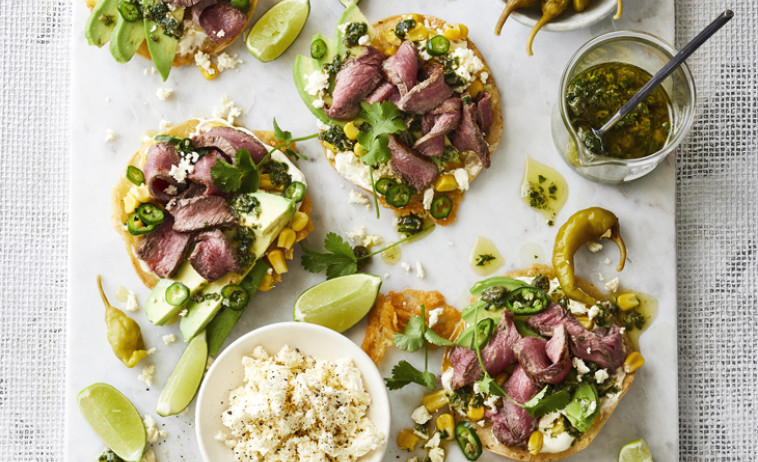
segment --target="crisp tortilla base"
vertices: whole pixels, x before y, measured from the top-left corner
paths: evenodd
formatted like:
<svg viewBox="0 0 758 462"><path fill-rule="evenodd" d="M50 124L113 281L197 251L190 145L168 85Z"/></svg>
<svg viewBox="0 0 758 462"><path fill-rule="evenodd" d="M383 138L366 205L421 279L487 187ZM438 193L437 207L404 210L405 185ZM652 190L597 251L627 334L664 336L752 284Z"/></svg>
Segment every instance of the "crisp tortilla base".
<svg viewBox="0 0 758 462"><path fill-rule="evenodd" d="M480 51L471 40L467 38L468 48L484 63L485 71L490 73L483 91L490 93L492 109L492 124L485 138L490 148L490 155L494 154L502 137L503 125L501 98L493 76L487 63ZM427 215L436 223L444 226L450 224L455 220L458 207L463 197L464 191L457 190L446 194L453 200L453 210L447 218L439 220L433 218L422 205L423 194L416 194L407 206L397 209L388 205L383 197L379 196L379 202L386 208L391 208L397 210L402 214L415 213L422 216ZM390 46L385 37L385 33L390 30L394 30L395 25L402 20L403 15L396 15L381 20L373 24L377 33L371 44L380 51ZM431 25L434 29L443 28L447 23L443 20L434 16L419 15ZM327 148L322 140L322 147L327 155ZM470 178L469 182L473 181L481 171ZM373 192L356 184L370 194ZM336 168L333 160L329 160L332 166Z"/></svg>
<svg viewBox="0 0 758 462"><path fill-rule="evenodd" d="M214 42L207 37L201 45L188 53L182 55L176 54L172 65L176 67L193 63L194 61L194 56L197 51L201 51L210 55L216 55L230 45L235 42L238 37L242 34L249 23L257 6L258 0L250 0L251 7L247 13L247 23L240 31L240 33L235 36L230 40L227 40L220 44ZM136 54L151 60L146 41L144 41L137 50ZM97 0L85 0L86 3L91 11L97 2Z"/></svg>
<svg viewBox="0 0 758 462"><path fill-rule="evenodd" d="M127 252L134 268L140 278L147 287L152 289L159 281L159 277L142 265L136 254L136 250L144 237L129 234L124 224L129 216L124 210L123 199L134 185L122 174L112 192L112 224L124 241L126 245ZM195 118L171 127L165 134L180 137L188 137L195 129L199 121ZM143 168L148 148L154 143L150 142L143 144L132 157L127 165ZM267 145L277 144L272 131L252 131L256 136ZM307 225L303 230L296 233L296 242L303 240L314 227L310 219ZM300 207L300 211L309 215L312 209L310 198L307 194ZM284 254L288 259L292 259L292 248ZM274 272L274 282L279 282L282 277Z"/></svg>
<svg viewBox="0 0 758 462"><path fill-rule="evenodd" d="M490 420L487 420L485 426L481 427L475 422L468 419L464 419L457 413L453 413L456 420L468 420L476 431L485 449L489 451L515 460L526 461L553 461L568 457L587 447L599 433L622 398L628 391L634 379L636 372L626 374L622 384L621 390L612 403L606 406L596 418L591 428L586 432L567 450L559 453L541 453L534 455L522 448L506 446L498 441L491 430L492 425ZM512 272L505 274L509 277L532 277L541 274L551 279L555 278L556 274L552 267L536 264L529 268ZM577 277L577 284L583 291L599 300L604 300L608 298L599 289L589 282ZM451 366L448 360L450 349L448 347L443 360L443 370ZM631 341L628 336L624 334L624 341L627 351L632 351Z"/></svg>

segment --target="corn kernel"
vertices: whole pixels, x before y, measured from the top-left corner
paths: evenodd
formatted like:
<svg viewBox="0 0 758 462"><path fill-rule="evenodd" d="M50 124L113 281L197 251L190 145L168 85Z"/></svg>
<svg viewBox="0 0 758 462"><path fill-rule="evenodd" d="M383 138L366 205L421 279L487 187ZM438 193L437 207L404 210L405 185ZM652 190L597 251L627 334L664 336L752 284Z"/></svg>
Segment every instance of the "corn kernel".
<svg viewBox="0 0 758 462"><path fill-rule="evenodd" d="M630 292L620 294L617 298L617 304L621 311L627 311L631 310L640 306L640 301L636 293Z"/></svg>
<svg viewBox="0 0 758 462"><path fill-rule="evenodd" d="M259 187L262 189L267 190L271 190L276 189L276 186L271 182L270 175L268 174L260 174L259 179Z"/></svg>
<svg viewBox="0 0 758 462"><path fill-rule="evenodd" d="M443 34L447 39L452 40L456 40L460 39L460 31L459 27L450 25L448 25L445 29Z"/></svg>
<svg viewBox="0 0 758 462"><path fill-rule="evenodd" d="M284 228L280 233L278 237L277 246L283 249L291 249L294 244L296 237L295 231L290 228Z"/></svg>
<svg viewBox="0 0 758 462"><path fill-rule="evenodd" d="M448 192L456 190L458 187L457 181L454 176L449 174L445 174L440 176L436 181L434 187L435 190L441 192Z"/></svg>
<svg viewBox="0 0 758 462"><path fill-rule="evenodd" d="M575 318L588 330L592 330L594 326L594 320L591 319L587 316L583 315L579 315Z"/></svg>
<svg viewBox="0 0 758 462"><path fill-rule="evenodd" d="M406 20L411 19L417 22L417 23L422 22L422 19L420 15L413 13L415 14L407 14L402 18Z"/></svg>
<svg viewBox="0 0 758 462"><path fill-rule="evenodd" d="M483 89L483 85L481 81L480 80L476 80L470 85L468 90L472 98L476 98Z"/></svg>
<svg viewBox="0 0 758 462"><path fill-rule="evenodd" d="M141 184L143 185L137 186L136 185L131 188L131 191L134 196L139 202L144 203L149 202L151 198L151 195L149 191L146 183Z"/></svg>
<svg viewBox="0 0 758 462"><path fill-rule="evenodd" d="M345 126L343 130L346 137L350 140L356 140L359 133L359 130L352 121L349 121Z"/></svg>
<svg viewBox="0 0 758 462"><path fill-rule="evenodd" d="M494 379L496 384L502 387L505 382L509 376L507 372L502 372L498 374L494 377Z"/></svg>
<svg viewBox="0 0 758 462"><path fill-rule="evenodd" d="M269 252L267 256L270 263L274 271L279 274L285 274L288 270L287 264L284 255L282 251L277 249Z"/></svg>
<svg viewBox="0 0 758 462"><path fill-rule="evenodd" d="M528 443L528 450L530 454L535 455L539 454L541 452L543 445L543 434L538 430L532 432L529 438Z"/></svg>
<svg viewBox="0 0 758 462"><path fill-rule="evenodd" d="M469 419L477 421L482 419L484 417L485 411L485 410L483 406L479 406L475 407L469 406L466 414Z"/></svg>
<svg viewBox="0 0 758 462"><path fill-rule="evenodd" d="M218 77L219 73L217 66L212 62L210 62L210 66L209 64L207 71L205 68L201 67L200 66L200 70L204 78L208 80L212 80Z"/></svg>
<svg viewBox="0 0 758 462"><path fill-rule="evenodd" d="M123 200L124 212L127 214L131 214L136 209L139 204L138 200L134 196L130 191L124 196Z"/></svg>
<svg viewBox="0 0 758 462"><path fill-rule="evenodd" d="M558 418L560 419L557 419L551 430L552 435L555 436L565 431L565 426L563 418Z"/></svg>
<svg viewBox="0 0 758 462"><path fill-rule="evenodd" d="M266 292L274 287L274 282L273 275L267 272L264 276L259 286L258 290Z"/></svg>
<svg viewBox="0 0 758 462"><path fill-rule="evenodd" d="M394 45L390 45L389 47L383 49L383 53L384 55L389 57L395 55L397 52L399 47L398 47Z"/></svg>
<svg viewBox="0 0 758 462"><path fill-rule="evenodd" d="M397 441L398 447L407 451L414 451L419 441L419 436L415 434L414 430L408 429L402 429L398 434Z"/></svg>
<svg viewBox="0 0 758 462"><path fill-rule="evenodd" d="M630 373L634 372L639 369L644 365L645 361L643 356L638 352L631 352L627 357L624 363L624 368L625 372Z"/></svg>
<svg viewBox="0 0 758 462"><path fill-rule="evenodd" d="M436 424L437 430L447 434L446 439L452 439L454 435L454 420L452 414L448 413L443 413L436 418Z"/></svg>
<svg viewBox="0 0 758 462"><path fill-rule="evenodd" d="M359 143L355 143L353 150L356 156L360 157L367 153L368 152L366 148L362 145Z"/></svg>
<svg viewBox="0 0 758 462"><path fill-rule="evenodd" d="M465 40L466 38L467 40L468 36L469 31L466 25L462 24L457 24L458 27L460 31L460 38Z"/></svg>
<svg viewBox="0 0 758 462"><path fill-rule="evenodd" d="M333 144L323 141L323 146L327 149L332 152L337 152L337 151Z"/></svg>
<svg viewBox="0 0 758 462"><path fill-rule="evenodd" d="M407 31L406 35L406 39L412 41L419 41L428 39L429 33L425 26L419 21L417 21L416 25L411 29Z"/></svg>
<svg viewBox="0 0 758 462"><path fill-rule="evenodd" d="M445 390L443 389L432 393L428 394L423 397L422 402L427 411L432 412L436 411L444 406L449 403L449 400Z"/></svg>
<svg viewBox="0 0 758 462"><path fill-rule="evenodd" d="M394 30L390 29L390 30L386 31L384 35L385 40L391 45L398 46L402 44L402 43L401 39L397 36Z"/></svg>
<svg viewBox="0 0 758 462"><path fill-rule="evenodd" d="M292 218L290 226L292 230L296 232L300 231L306 227L309 220L308 215L301 211L297 211Z"/></svg>

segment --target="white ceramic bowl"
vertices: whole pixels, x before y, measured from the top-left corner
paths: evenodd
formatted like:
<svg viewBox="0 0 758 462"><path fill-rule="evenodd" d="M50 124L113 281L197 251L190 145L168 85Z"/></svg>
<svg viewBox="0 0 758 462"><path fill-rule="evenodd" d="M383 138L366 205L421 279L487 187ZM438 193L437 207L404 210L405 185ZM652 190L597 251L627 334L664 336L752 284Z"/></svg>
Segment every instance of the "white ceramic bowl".
<svg viewBox="0 0 758 462"><path fill-rule="evenodd" d="M312 324L296 322L283 322L262 327L244 335L223 351L206 374L198 394L195 417L195 429L198 443L203 460L207 462L225 462L233 460L232 453L223 443L213 438L222 430L229 430L222 425L220 417L227 404L229 392L243 384L244 372L242 361L243 356L250 355L256 346L261 345L273 354L286 345L299 349L304 353L318 359L329 360L350 357L361 372L365 387L371 396L372 403L368 410L368 417L386 437L385 445L361 458L360 462L380 462L385 451L390 429L390 409L388 393L381 375L371 359L354 343L346 337L327 328Z"/></svg>
<svg viewBox="0 0 758 462"><path fill-rule="evenodd" d="M597 23L616 12L617 0L593 0L592 4L581 13L576 13L570 3L568 8L558 17L547 23L542 30L558 32L575 30L588 27ZM538 1L535 6L527 8L517 9L511 14L511 18L531 28L534 26L542 15ZM505 6L505 0L493 0L503 7Z"/></svg>

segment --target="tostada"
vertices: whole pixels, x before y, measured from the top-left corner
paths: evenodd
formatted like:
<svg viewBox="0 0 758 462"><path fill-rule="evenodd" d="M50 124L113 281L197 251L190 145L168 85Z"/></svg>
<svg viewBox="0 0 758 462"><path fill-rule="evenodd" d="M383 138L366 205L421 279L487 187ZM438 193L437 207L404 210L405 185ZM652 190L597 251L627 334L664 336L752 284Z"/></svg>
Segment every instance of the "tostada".
<svg viewBox="0 0 758 462"><path fill-rule="evenodd" d="M413 14L389 17L373 24L368 21L355 4L350 3L341 18L333 40L318 34L313 38L310 57L298 56L294 65L293 76L302 100L319 120L320 137L327 159L343 177L372 194L383 206L395 209L402 216L412 216L445 225L453 221L464 193L481 170L488 167L502 134L501 100L496 84L483 57L468 35L466 25L448 23L436 17Z"/></svg>

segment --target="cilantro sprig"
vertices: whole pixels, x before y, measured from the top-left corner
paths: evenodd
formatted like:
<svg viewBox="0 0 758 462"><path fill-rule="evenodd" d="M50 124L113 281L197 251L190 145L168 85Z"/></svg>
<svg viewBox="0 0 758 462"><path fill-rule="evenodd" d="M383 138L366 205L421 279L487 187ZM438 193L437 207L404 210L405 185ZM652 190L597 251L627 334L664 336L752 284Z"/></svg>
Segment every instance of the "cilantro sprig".
<svg viewBox="0 0 758 462"><path fill-rule="evenodd" d="M414 352L423 347L425 355L424 371L418 370L408 362L403 360L393 367L391 377L384 380L389 390L397 390L411 383L417 383L432 391L436 388L436 376L428 371L428 344L439 346L452 346L453 343L435 333L426 323L425 305L421 304L421 316L414 316L410 318L402 333L396 333L393 337L393 341L397 348L409 352Z"/></svg>
<svg viewBox="0 0 758 462"><path fill-rule="evenodd" d="M361 161L370 167L369 172L377 218L379 218L379 211L378 198L372 170L380 164L388 162L392 156L388 144L390 134L399 134L407 128L403 119L403 114L394 103L387 101L370 104L363 100L359 114L367 123L368 128L360 131L357 140L367 150L361 157Z"/></svg>
<svg viewBox="0 0 758 462"><path fill-rule="evenodd" d="M327 279L353 274L357 273L358 261L366 260L389 249L401 244L415 236L409 236L399 240L381 249L360 257L356 256L354 251L351 245L334 232L331 232L326 235L324 242L324 248L328 251L323 253L307 248L304 244L300 244L305 254L301 258L301 264L308 271L314 273L319 273L326 270ZM421 231L426 231L435 226L432 225Z"/></svg>

